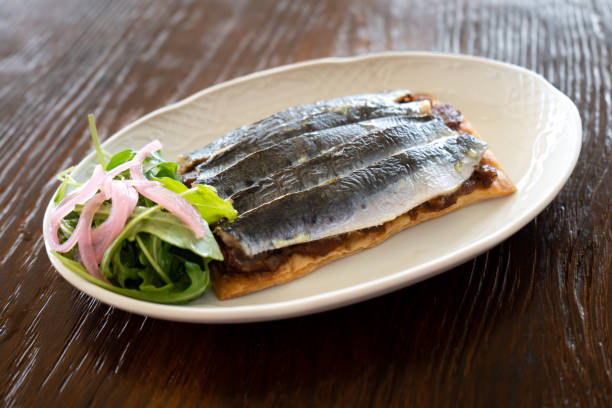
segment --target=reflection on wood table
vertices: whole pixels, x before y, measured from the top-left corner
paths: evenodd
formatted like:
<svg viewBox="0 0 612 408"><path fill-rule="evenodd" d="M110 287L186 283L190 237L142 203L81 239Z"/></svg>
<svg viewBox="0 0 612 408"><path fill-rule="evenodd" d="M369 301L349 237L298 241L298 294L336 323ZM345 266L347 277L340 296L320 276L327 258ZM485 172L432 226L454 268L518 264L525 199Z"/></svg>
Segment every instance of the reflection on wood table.
<svg viewBox="0 0 612 408"><path fill-rule="evenodd" d="M106 406L110 405L195 406L609 406L612 402L612 170L612 3L603 0L530 2L526 0L405 2L399 1L212 1L8 0L0 4L0 214L0 373L0 398L5 406ZM103 139L140 116L221 81L269 67L321 57L354 55L389 50L425 50L480 55L523 66L543 75L577 104L583 120L583 148L576 170L557 198L532 222L503 243L475 259L434 278L386 296L335 311L285 321L229 326L180 324L150 319L113 309L73 289L52 269L45 253L41 231L43 211L57 185L52 175L81 159L91 149L86 127L86 113L95 112Z"/></svg>

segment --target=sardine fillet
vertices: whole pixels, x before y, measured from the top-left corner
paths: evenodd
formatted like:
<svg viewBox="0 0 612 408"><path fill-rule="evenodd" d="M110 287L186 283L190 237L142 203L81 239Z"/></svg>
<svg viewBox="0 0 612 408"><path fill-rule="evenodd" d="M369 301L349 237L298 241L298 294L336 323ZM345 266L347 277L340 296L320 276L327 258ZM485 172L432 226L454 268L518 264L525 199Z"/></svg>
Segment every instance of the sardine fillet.
<svg viewBox="0 0 612 408"><path fill-rule="evenodd" d="M409 227L484 200L509 195L516 191L515 186L496 160L492 152L487 149L479 164L495 168L497 175L492 184L486 188L478 188L470 192L458 196L455 203L440 210L429 210L419 211L414 214L406 213L388 222L377 228L353 231L345 235L341 244L323 255L310 255L297 252L287 256L285 260L277 269L244 273L229 273L219 265L213 267L212 274L213 287L219 299L224 300L243 295L272 286L288 282L303 276L322 266L331 262L336 259L350 255L380 244L393 235ZM479 138L475 131L465 119L461 118L461 122L457 123L457 130ZM418 97L430 99L433 106L447 107L426 94Z"/></svg>
<svg viewBox="0 0 612 408"><path fill-rule="evenodd" d="M273 271L256 272L247 274L226 274L218 269L213 269L212 276L213 287L219 299L224 300L240 296L276 285L286 283L306 275L318 268L323 266L337 259L357 253L380 244L393 235L405 229L425 221L430 220L475 203L489 199L509 195L516 190L506 173L502 171L491 153L487 151L481 163L490 165L498 169L498 177L487 190L476 190L470 194L459 196L456 203L440 211L421 212L413 219L408 213L384 224L382 229L371 231L357 231L350 233L342 245L323 256L313 256L296 253L292 255L277 269Z"/></svg>

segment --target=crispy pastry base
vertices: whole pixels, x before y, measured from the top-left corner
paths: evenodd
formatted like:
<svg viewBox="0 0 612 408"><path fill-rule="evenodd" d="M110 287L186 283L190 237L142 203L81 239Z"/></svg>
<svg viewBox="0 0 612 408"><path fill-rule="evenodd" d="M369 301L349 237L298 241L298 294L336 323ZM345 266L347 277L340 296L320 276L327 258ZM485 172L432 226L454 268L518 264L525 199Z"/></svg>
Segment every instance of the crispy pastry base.
<svg viewBox="0 0 612 408"><path fill-rule="evenodd" d="M305 255L296 253L288 257L286 262L274 271L267 271L238 274L225 274L213 268L212 275L212 284L218 299L225 300L240 296L272 286L288 282L303 276L322 266L331 262L336 259L344 257L378 245L393 235L407 228L423 222L443 215L478 202L493 198L505 196L515 192L516 188L508 176L496 160L491 151L487 149L480 163L495 167L498 172L498 176L489 188L475 190L471 193L459 196L456 203L439 211L419 211L414 219L406 213L384 224L381 228L367 232L357 231L349 233L344 243L327 254L320 256ZM463 119L459 130L480 138L467 121ZM440 103L432 98L432 105Z"/></svg>

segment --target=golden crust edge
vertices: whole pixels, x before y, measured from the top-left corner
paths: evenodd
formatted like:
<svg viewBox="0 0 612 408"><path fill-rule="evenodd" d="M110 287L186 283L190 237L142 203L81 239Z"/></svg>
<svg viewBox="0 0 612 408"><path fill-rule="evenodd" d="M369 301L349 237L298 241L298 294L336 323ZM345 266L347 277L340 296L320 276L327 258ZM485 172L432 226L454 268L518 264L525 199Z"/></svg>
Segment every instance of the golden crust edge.
<svg viewBox="0 0 612 408"><path fill-rule="evenodd" d="M440 211L418 212L415 218L411 218L408 214L404 214L384 224L382 229L366 232L358 231L351 233L344 243L327 254L320 256L293 254L277 270L257 273L237 274L224 274L212 269L212 286L219 300L226 300L241 296L273 286L289 282L304 276L317 269L333 261L362 251L380 244L389 238L405 229L426 221L439 217L454 211L485 200L510 195L517 189L507 174L501 167L491 151L486 150L480 162L496 168L498 176L488 189L476 189L472 193L459 196L456 203ZM481 139L477 133L471 126L467 120L463 119L460 126L461 130ZM432 106L440 102L432 98Z"/></svg>

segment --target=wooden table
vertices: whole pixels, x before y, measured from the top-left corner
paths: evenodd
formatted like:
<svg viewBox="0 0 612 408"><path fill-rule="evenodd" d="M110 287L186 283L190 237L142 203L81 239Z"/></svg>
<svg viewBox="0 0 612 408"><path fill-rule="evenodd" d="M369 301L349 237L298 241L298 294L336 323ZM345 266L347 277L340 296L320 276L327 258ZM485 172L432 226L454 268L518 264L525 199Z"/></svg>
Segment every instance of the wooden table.
<svg viewBox="0 0 612 408"><path fill-rule="evenodd" d="M501 2L456 0L402 1L315 1L7 0L0 3L0 230L0 405L11 406L382 406L509 406L611 406L612 398L612 1L548 1L512 0ZM53 270L45 254L41 230L43 211L57 185L52 175L81 159L91 149L86 127L86 113L95 112L103 139L140 116L221 81L269 67L321 57L357 55L375 51L413 49L480 55L524 66L543 75L578 105L584 124L583 150L575 171L557 198L533 221L509 239L478 258L427 281L374 300L322 314L275 322L240 325L189 325L150 319L111 308L76 291Z"/></svg>

